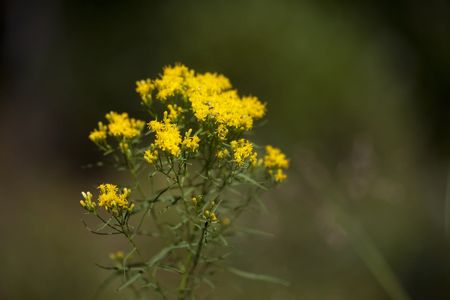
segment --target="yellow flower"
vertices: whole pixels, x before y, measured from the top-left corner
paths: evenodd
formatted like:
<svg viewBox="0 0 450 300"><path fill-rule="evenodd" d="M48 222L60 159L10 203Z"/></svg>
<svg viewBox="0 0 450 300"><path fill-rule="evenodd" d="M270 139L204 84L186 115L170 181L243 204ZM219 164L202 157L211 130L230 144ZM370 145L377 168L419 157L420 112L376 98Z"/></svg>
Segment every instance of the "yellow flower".
<svg viewBox="0 0 450 300"><path fill-rule="evenodd" d="M173 122L178 119L178 118L183 111L183 109L175 104L176 105L172 105L170 103L167 107L169 110L169 112L164 112L165 116L164 119L168 118L171 122Z"/></svg>
<svg viewBox="0 0 450 300"><path fill-rule="evenodd" d="M190 88L186 92L191 103L192 109L198 120L204 121L210 118L214 120L220 125L224 125L238 129L245 130L251 129L253 125L253 120L261 118L265 112L265 106L255 97L245 97L241 99L231 85L228 79L222 75L209 73L198 74L189 81Z"/></svg>
<svg viewBox="0 0 450 300"><path fill-rule="evenodd" d="M188 150L192 152L194 152L199 148L199 144L200 138L196 135L195 135L191 137L192 129L189 129L186 133L182 143L184 147Z"/></svg>
<svg viewBox="0 0 450 300"><path fill-rule="evenodd" d="M110 253L109 257L110 257L111 261L112 260L122 261L124 259L125 255L123 251L117 251L114 253Z"/></svg>
<svg viewBox="0 0 450 300"><path fill-rule="evenodd" d="M175 66L168 66L164 67L162 76L154 81L154 86L158 89L157 96L158 100L165 101L169 97L174 96L178 94L184 96L185 92L187 88L187 82L190 78L194 76L194 71L190 70L185 66L180 64L176 64Z"/></svg>
<svg viewBox="0 0 450 300"><path fill-rule="evenodd" d="M229 155L229 151L226 149L222 149L220 150L216 153L216 157L219 159L222 159L228 156Z"/></svg>
<svg viewBox="0 0 450 300"><path fill-rule="evenodd" d="M228 133L228 130L226 126L222 124L220 124L217 129L217 134L219 138L219 139L224 140L225 140Z"/></svg>
<svg viewBox="0 0 450 300"><path fill-rule="evenodd" d="M179 130L175 124L171 124L167 118L164 122L150 121L148 124L151 131L156 133L156 138L154 143L156 147L177 157L179 156L181 151L180 146L182 139Z"/></svg>
<svg viewBox="0 0 450 300"><path fill-rule="evenodd" d="M242 97L243 110L244 108L248 115L255 119L259 119L263 117L265 114L266 109L265 104L261 103L259 99L256 97L252 96Z"/></svg>
<svg viewBox="0 0 450 300"><path fill-rule="evenodd" d="M289 166L289 162L284 153L278 148L273 147L269 145L266 148L266 153L263 160L263 163L266 168L269 169L269 174L273 177L276 182L281 182L285 180L287 176L283 171L283 169L287 169Z"/></svg>
<svg viewBox="0 0 450 300"><path fill-rule="evenodd" d="M102 184L98 186L100 193L98 197L98 206L103 207L108 211L110 211L115 214L119 214L119 212L123 210L127 210L131 211L134 207L134 205L129 203L128 199L130 195L131 191L130 189L124 188L121 193L116 185L110 184Z"/></svg>
<svg viewBox="0 0 450 300"><path fill-rule="evenodd" d="M152 98L151 94L155 87L151 80L149 79L145 79L147 80L141 80L136 82L136 92L140 95L141 99L144 104L150 104Z"/></svg>
<svg viewBox="0 0 450 300"><path fill-rule="evenodd" d="M120 114L115 112L111 112L106 115L106 118L109 122L108 127L110 135L123 138L130 139L135 137L139 135L145 125L144 121L134 119L129 117L127 113L122 113Z"/></svg>
<svg viewBox="0 0 450 300"><path fill-rule="evenodd" d="M213 120L219 125L218 134L221 139L225 138L227 134L226 127L234 128L240 130L248 130L252 128L254 120L262 118L265 113L265 105L255 97L239 97L237 91L232 89L232 86L228 78L220 74L212 73L197 74L192 70L181 64L177 64L174 66L166 66L163 70L163 74L157 79L153 81L139 81L137 91L143 95L149 94L153 87L157 90L156 96L160 101L165 101L171 97L179 96L190 103L192 111L197 119L202 122L209 120ZM171 107L166 116L172 121L177 118L179 112L172 113Z"/></svg>
<svg viewBox="0 0 450 300"><path fill-rule="evenodd" d="M82 192L83 200L80 200L80 205L84 208L89 211L93 211L95 209L96 205L96 203L92 201L92 197L93 195L89 192Z"/></svg>
<svg viewBox="0 0 450 300"><path fill-rule="evenodd" d="M280 182L284 181L287 177L287 175L281 170L283 169L277 169L275 173L276 174L273 174L274 179L276 182Z"/></svg>
<svg viewBox="0 0 450 300"><path fill-rule="evenodd" d="M255 151L250 157L250 162L253 167L255 167L256 166L258 161L257 157L257 153Z"/></svg>
<svg viewBox="0 0 450 300"><path fill-rule="evenodd" d="M156 150L146 150L144 154L144 158L149 164L153 164L158 158L158 151Z"/></svg>
<svg viewBox="0 0 450 300"><path fill-rule="evenodd" d="M230 218L226 217L222 220L222 224L226 226L231 224L231 222Z"/></svg>
<svg viewBox="0 0 450 300"><path fill-rule="evenodd" d="M265 149L266 149L266 154L264 157L264 166L267 168L278 168L287 169L289 166L289 162L286 157L284 153L278 148L267 145Z"/></svg>
<svg viewBox="0 0 450 300"><path fill-rule="evenodd" d="M253 147L252 143L247 140L243 139L239 139L241 140L237 140L231 141L231 148L233 152L233 159L235 163L239 166L243 166L245 162L249 159L253 164L253 160L256 160L256 153L253 152Z"/></svg>
<svg viewBox="0 0 450 300"><path fill-rule="evenodd" d="M91 141L97 144L100 144L106 141L107 135L107 126L102 123L103 122L98 122L98 129L95 129L90 133L89 138Z"/></svg>

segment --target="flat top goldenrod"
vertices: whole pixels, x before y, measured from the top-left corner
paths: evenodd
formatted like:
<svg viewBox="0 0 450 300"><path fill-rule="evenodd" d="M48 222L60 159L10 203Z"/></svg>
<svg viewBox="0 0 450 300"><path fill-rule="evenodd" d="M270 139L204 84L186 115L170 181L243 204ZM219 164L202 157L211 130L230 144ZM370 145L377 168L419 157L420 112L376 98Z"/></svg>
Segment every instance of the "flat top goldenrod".
<svg viewBox="0 0 450 300"><path fill-rule="evenodd" d="M123 235L130 243L130 250L126 252L118 251L111 255L112 267L107 267L121 282L119 290L130 288L136 294L153 292L165 299L190 299L205 290L200 287L205 284L213 286L210 277L219 270L229 270L236 274L249 278L280 281L268 276L258 276L229 267L223 262L229 251L228 240L240 229L236 224L237 218L257 200L260 192L274 186L287 178L285 171L290 163L281 149L266 145L262 158L258 158L258 147L246 137L256 121L264 117L267 106L254 96L240 96L225 76L214 73L197 73L182 64L165 67L159 78L141 80L136 83L136 91L139 95L143 106L149 115L147 122L129 117L127 113L110 112L106 114L106 123L99 122L97 127L88 136L112 161L119 170L127 169L133 181L132 187L120 187L116 184L104 183L99 185L96 200L91 192L83 192L80 204L90 214L94 215L101 223L97 229L86 228L95 233L102 235ZM141 251L137 241L138 237L159 238L165 245L156 255L151 256ZM161 272L175 273L176 278L161 280ZM176 217L166 217L169 211L174 212ZM147 224L146 219L152 219L153 225Z"/></svg>

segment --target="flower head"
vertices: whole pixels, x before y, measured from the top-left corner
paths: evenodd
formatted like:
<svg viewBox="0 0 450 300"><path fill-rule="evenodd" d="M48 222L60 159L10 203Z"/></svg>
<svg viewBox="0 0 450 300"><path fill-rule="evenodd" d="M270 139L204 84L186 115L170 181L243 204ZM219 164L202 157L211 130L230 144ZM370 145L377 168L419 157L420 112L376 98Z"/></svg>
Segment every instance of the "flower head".
<svg viewBox="0 0 450 300"><path fill-rule="evenodd" d="M163 122L155 121L150 121L148 124L150 130L156 133L156 137L154 145L161 150L167 152L176 157L178 157L181 151L180 146L182 139L178 127L174 124L170 123L168 119Z"/></svg>
<svg viewBox="0 0 450 300"><path fill-rule="evenodd" d="M194 71L190 70L186 66L179 64L174 65L176 66L168 66L164 67L163 72L160 78L155 80L154 83L158 91L157 94L157 98L162 101L166 101L168 97L178 95L176 94L184 95L185 92L188 86L187 83L194 75Z"/></svg>
<svg viewBox="0 0 450 300"><path fill-rule="evenodd" d="M141 80L136 82L136 92L140 95L141 99L144 104L150 104L152 99L152 91L153 91L155 87L153 83L150 79L145 79L147 80Z"/></svg>
<svg viewBox="0 0 450 300"><path fill-rule="evenodd" d="M191 152L195 152L199 147L200 138L196 135L192 136L190 136L192 132L192 129L189 129L186 133L184 138L182 144L187 150Z"/></svg>
<svg viewBox="0 0 450 300"><path fill-rule="evenodd" d="M266 168L269 169L269 174L273 177L276 182L281 182L285 180L287 176L283 171L283 169L287 169L289 166L289 162L284 153L278 148L273 147L269 145L266 148L266 153L263 160L263 163Z"/></svg>
<svg viewBox="0 0 450 300"><path fill-rule="evenodd" d="M91 141L97 144L101 144L105 142L107 137L107 126L102 123L103 122L98 122L98 129L95 129L90 133L89 138Z"/></svg>
<svg viewBox="0 0 450 300"><path fill-rule="evenodd" d="M158 151L156 150L146 150L144 153L144 159L150 164L154 164L158 158Z"/></svg>
<svg viewBox="0 0 450 300"><path fill-rule="evenodd" d="M270 146L272 145L267 145L265 149L266 153L264 157L264 166L268 168L278 168L287 169L289 166L289 162L286 157L285 154L278 148Z"/></svg>
<svg viewBox="0 0 450 300"><path fill-rule="evenodd" d="M222 149L220 150L216 153L216 157L219 159L224 159L224 158L229 156L229 151L226 149Z"/></svg>
<svg viewBox="0 0 450 300"><path fill-rule="evenodd" d="M108 127L110 135L121 138L131 139L138 136L141 132L146 122L129 117L127 113L122 113L120 114L115 112L111 112L106 115L106 118L109 122Z"/></svg>
<svg viewBox="0 0 450 300"><path fill-rule="evenodd" d="M245 162L249 160L253 163L255 161L256 163L256 153L253 152L253 144L247 140L245 139L239 139L241 140L237 140L231 141L231 147L233 154L233 159L235 163L239 166L243 166Z"/></svg>
<svg viewBox="0 0 450 300"><path fill-rule="evenodd" d="M118 186L111 184L102 184L98 186L100 192L98 198L98 206L103 207L108 211L110 211L115 214L119 214L120 211L126 210L131 211L135 205L129 203L128 199L131 193L130 189L125 188L120 192Z"/></svg>
<svg viewBox="0 0 450 300"><path fill-rule="evenodd" d="M176 121L179 117L183 111L183 109L175 104L175 105L170 104L166 107L168 108L168 112L164 112L164 119L168 119L172 122Z"/></svg>
<svg viewBox="0 0 450 300"><path fill-rule="evenodd" d="M282 169L278 169L274 172L276 173L272 173L273 176L275 181L277 182L281 182L285 180L287 177L287 176L283 171Z"/></svg>

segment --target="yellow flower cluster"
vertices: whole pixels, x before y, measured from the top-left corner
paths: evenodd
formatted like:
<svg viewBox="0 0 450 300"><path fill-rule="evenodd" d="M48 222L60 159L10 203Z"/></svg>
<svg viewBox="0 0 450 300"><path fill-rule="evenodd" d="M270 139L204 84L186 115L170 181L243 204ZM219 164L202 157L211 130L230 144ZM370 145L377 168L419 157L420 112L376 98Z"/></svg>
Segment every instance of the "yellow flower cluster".
<svg viewBox="0 0 450 300"><path fill-rule="evenodd" d="M125 188L120 192L117 186L112 184L102 184L98 186L100 193L98 197L98 204L100 207L104 207L107 211L111 211L112 213L117 214L123 210L133 211L134 206L133 202L130 206L128 199L132 190Z"/></svg>
<svg viewBox="0 0 450 300"><path fill-rule="evenodd" d="M217 123L221 132L219 133L222 137L226 136L226 127L242 130L250 130L253 126L254 120L262 118L265 113L265 105L259 101L256 97L239 97L237 91L233 89L229 80L223 75L212 73L197 74L185 66L177 63L174 67L170 66L165 67L161 76L153 82L149 79L137 82L138 87L137 91L141 96L151 89L149 86L154 86L157 91L157 98L162 101L166 101L170 96L178 96L189 103L192 111L197 119L202 122L211 120Z"/></svg>
<svg viewBox="0 0 450 300"><path fill-rule="evenodd" d="M105 125L101 122L98 123L98 129L94 129L89 135L89 139L95 143L100 145L106 142L107 135L110 135L119 138L123 140L128 140L137 137L141 132L145 125L144 121L134 119L129 117L127 113L121 113L111 112L105 115L109 125ZM126 147L125 142L121 141L124 143L121 147L122 150Z"/></svg>
<svg viewBox="0 0 450 300"><path fill-rule="evenodd" d="M219 159L225 159L223 158L228 157L229 153L230 152L226 149L222 149L220 150L216 153L216 157Z"/></svg>
<svg viewBox="0 0 450 300"><path fill-rule="evenodd" d="M146 150L144 153L144 159L150 164L154 164L158 158L158 151L156 150Z"/></svg>
<svg viewBox="0 0 450 300"><path fill-rule="evenodd" d="M109 211L117 216L120 212L125 211L131 212L134 208L134 203L130 203L128 199L132 190L125 188L120 192L117 186L112 184L102 184L98 186L100 192L97 200L99 207L104 207L106 211ZM80 205L88 211L92 212L97 208L97 203L92 200L93 195L89 192L82 192L83 199L80 201Z"/></svg>
<svg viewBox="0 0 450 300"><path fill-rule="evenodd" d="M113 252L115 253L110 253L109 258L112 260L119 261L119 262L123 260L125 256L125 253L124 252L119 250L120 251Z"/></svg>
<svg viewBox="0 0 450 300"><path fill-rule="evenodd" d="M173 67L168 66L164 68L162 77L155 80L154 84L158 91L157 94L157 98L162 101L166 101L168 97L178 95L183 95L186 91L188 87L187 83L194 75L194 71L190 70L185 66L180 64L177 64Z"/></svg>
<svg viewBox="0 0 450 300"><path fill-rule="evenodd" d="M108 128L110 135L117 137L122 137L128 139L134 138L140 134L145 125L144 121L134 119L129 117L127 113L122 113L120 114L115 112L111 112L106 115L106 119L109 121Z"/></svg>
<svg viewBox="0 0 450 300"><path fill-rule="evenodd" d="M190 136L192 132L192 129L189 129L186 133L182 143L183 145L188 151L195 152L199 147L200 138L196 135L192 136Z"/></svg>
<svg viewBox="0 0 450 300"><path fill-rule="evenodd" d="M204 75L199 75L192 80L192 88L188 90L187 94L190 101L194 114L199 121L205 121L210 119L221 125L241 130L250 130L253 126L254 120L261 118L265 112L265 105L260 102L256 97L248 97L240 98L236 90L231 90L225 82L229 81L221 75L207 73Z"/></svg>
<svg viewBox="0 0 450 300"><path fill-rule="evenodd" d="M217 129L216 132L217 132L217 136L218 136L220 140L225 140L227 136L229 131L225 125L221 124L220 124Z"/></svg>
<svg viewBox="0 0 450 300"><path fill-rule="evenodd" d="M170 123L169 119L165 119L165 120L161 122L153 120L148 123L149 130L156 133L156 137L153 145L163 151L167 152L176 157L180 156L180 144L182 140L178 127L174 124Z"/></svg>
<svg viewBox="0 0 450 300"><path fill-rule="evenodd" d="M164 113L164 119L168 119L173 122L177 120L183 111L183 109L175 104L176 105L172 105L170 103L167 107L169 111L167 112L166 110Z"/></svg>
<svg viewBox="0 0 450 300"><path fill-rule="evenodd" d="M143 103L147 105L151 103L152 97L152 92L155 88L154 85L150 79L145 79L147 80L141 80L136 82L136 91L140 96Z"/></svg>
<svg viewBox="0 0 450 300"><path fill-rule="evenodd" d="M98 129L95 129L90 133L89 138L91 141L97 144L102 144L105 140L106 142L107 134L107 126L102 123L103 122L98 122Z"/></svg>
<svg viewBox="0 0 450 300"><path fill-rule="evenodd" d="M269 169L269 172L273 177L275 181L280 182L284 181L288 177L283 171L283 169L287 169L289 166L289 162L284 153L278 148L273 147L269 145L265 148L266 152L263 162L265 167Z"/></svg>
<svg viewBox="0 0 450 300"><path fill-rule="evenodd" d="M245 162L249 160L250 161L252 165L256 165L257 159L257 153L253 151L253 144L247 140L245 139L239 139L241 140L237 140L231 141L231 147L233 154L233 159L235 163L239 166L243 166Z"/></svg>

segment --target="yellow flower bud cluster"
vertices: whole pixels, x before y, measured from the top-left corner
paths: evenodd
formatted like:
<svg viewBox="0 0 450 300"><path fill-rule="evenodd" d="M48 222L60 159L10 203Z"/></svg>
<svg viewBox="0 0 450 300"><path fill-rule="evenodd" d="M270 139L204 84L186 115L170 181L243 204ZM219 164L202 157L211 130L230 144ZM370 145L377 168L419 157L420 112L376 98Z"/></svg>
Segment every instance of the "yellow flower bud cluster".
<svg viewBox="0 0 450 300"><path fill-rule="evenodd" d="M80 201L80 205L88 211L92 212L93 211L95 210L96 206L97 206L95 202L92 201L92 199L93 195L89 192L82 192L83 199L81 200Z"/></svg>
<svg viewBox="0 0 450 300"><path fill-rule="evenodd" d="M124 252L119 250L120 251L113 252L115 253L110 253L109 258L112 260L120 262L123 261L124 257L125 257L125 253Z"/></svg>
<svg viewBox="0 0 450 300"><path fill-rule="evenodd" d="M205 210L203 214L204 218L208 220L213 223L214 223L218 222L218 218L216 214L215 213L215 212L209 210Z"/></svg>

